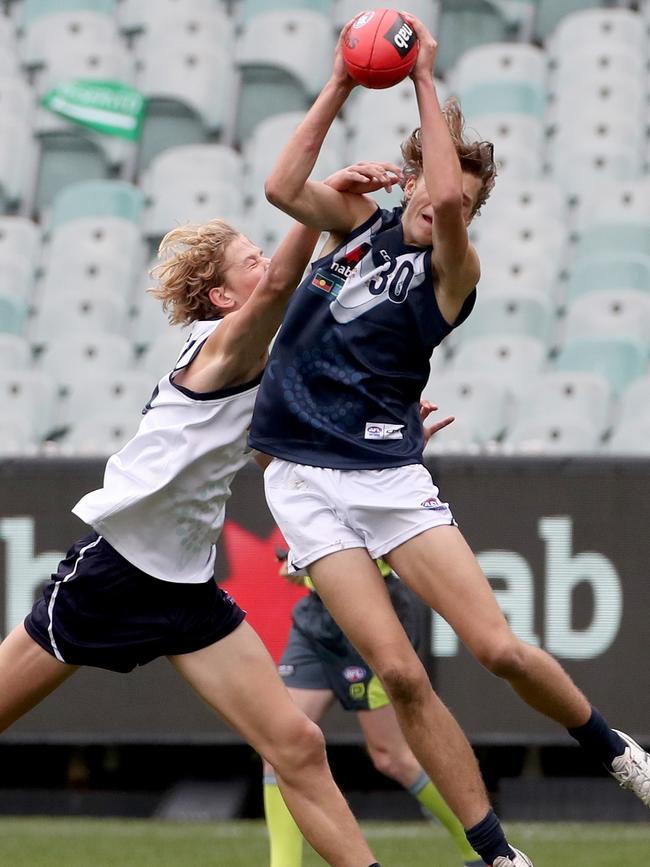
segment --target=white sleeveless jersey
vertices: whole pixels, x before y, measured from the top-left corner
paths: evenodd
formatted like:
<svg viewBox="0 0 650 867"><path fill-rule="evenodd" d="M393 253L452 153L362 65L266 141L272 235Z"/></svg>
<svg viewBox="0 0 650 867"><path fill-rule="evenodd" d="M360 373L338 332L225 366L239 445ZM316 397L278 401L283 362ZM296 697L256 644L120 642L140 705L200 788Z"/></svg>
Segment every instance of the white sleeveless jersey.
<svg viewBox="0 0 650 867"><path fill-rule="evenodd" d="M143 419L135 436L117 453L109 459L105 471L103 487L84 496L72 511L104 537L126 559L141 570L161 580L180 583L201 583L213 577L215 546L224 523L225 505L231 493L230 484L235 474L247 461L247 433L260 378L241 386L201 395L172 382L173 374L189 365L221 320L196 322L172 372L161 379L144 411Z"/></svg>

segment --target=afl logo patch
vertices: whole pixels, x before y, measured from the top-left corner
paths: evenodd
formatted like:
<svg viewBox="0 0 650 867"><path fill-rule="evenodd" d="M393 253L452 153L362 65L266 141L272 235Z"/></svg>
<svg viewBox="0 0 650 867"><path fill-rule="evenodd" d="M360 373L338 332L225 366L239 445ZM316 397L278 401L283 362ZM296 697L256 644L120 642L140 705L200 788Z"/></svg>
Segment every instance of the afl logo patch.
<svg viewBox="0 0 650 867"><path fill-rule="evenodd" d="M363 680L366 676L367 673L365 668L357 666L348 666L343 671L343 677L350 683L356 683Z"/></svg>
<svg viewBox="0 0 650 867"><path fill-rule="evenodd" d="M375 15L375 11L365 11L360 14L355 20L352 25L352 29L359 29L364 26L368 23L373 19Z"/></svg>
<svg viewBox="0 0 650 867"><path fill-rule="evenodd" d="M295 672L295 666L288 664L282 664L278 666L278 672L281 677L287 677L292 676Z"/></svg>

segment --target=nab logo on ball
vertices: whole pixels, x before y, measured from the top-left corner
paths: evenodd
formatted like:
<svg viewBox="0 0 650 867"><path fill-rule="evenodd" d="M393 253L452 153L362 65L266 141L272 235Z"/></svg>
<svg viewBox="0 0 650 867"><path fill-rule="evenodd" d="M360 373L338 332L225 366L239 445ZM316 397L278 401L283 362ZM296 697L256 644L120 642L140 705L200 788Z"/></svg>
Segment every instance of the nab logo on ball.
<svg viewBox="0 0 650 867"><path fill-rule="evenodd" d="M402 58L406 57L413 47L417 40L414 31L405 20L401 25L398 19L391 28L383 37L393 44Z"/></svg>

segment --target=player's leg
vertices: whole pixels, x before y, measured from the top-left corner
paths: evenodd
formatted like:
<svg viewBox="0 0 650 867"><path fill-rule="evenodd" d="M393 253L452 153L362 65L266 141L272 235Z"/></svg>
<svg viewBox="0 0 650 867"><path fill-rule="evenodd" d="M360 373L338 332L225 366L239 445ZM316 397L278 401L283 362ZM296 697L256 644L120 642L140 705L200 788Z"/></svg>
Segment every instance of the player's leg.
<svg viewBox="0 0 650 867"><path fill-rule="evenodd" d="M0 644L0 731L3 731L35 706L76 671L77 667L61 662L43 648L27 634L23 624L18 624Z"/></svg>
<svg viewBox="0 0 650 867"><path fill-rule="evenodd" d="M269 836L270 854L270 867L301 867L303 851L303 836L287 807L278 786L274 768L268 761L263 760L263 787L265 818ZM322 717L332 702L334 694L328 689L302 689L288 688L292 701L316 724Z"/></svg>
<svg viewBox="0 0 650 867"><path fill-rule="evenodd" d="M467 840L463 826L451 810L440 793L425 773L410 749L400 728L392 705L386 703L384 706L371 710L357 712L359 723L364 735L369 754L377 770L401 784L433 816L439 820L449 833L459 852L464 864L473 867L483 867L484 863L474 851Z"/></svg>
<svg viewBox="0 0 650 867"><path fill-rule="evenodd" d="M406 739L421 765L440 788L446 800L465 827L471 827L482 821L491 810L475 757L468 742L454 718L435 694L425 671L398 619L379 571L365 550L355 548L330 554L309 566L309 572L318 592L336 621L362 656L380 678L392 702Z"/></svg>
<svg viewBox="0 0 650 867"><path fill-rule="evenodd" d="M337 867L366 867L376 862L343 797L333 781L327 762L322 732L293 703L277 673L274 664L256 633L244 622L225 638L199 651L169 657L173 665L207 703L212 707L275 768L284 799L308 841L328 863Z"/></svg>
<svg viewBox="0 0 650 867"><path fill-rule="evenodd" d="M421 533L391 551L386 558L401 577L422 599L448 622L463 642L479 661L494 674L505 678L524 701L532 707L566 727L575 738L611 770L617 756L625 754L627 745L590 704L558 662L544 650L525 643L514 635L498 605L492 591L471 550L456 527L440 526ZM637 769L641 776L637 793L642 798L650 792L650 779L647 761Z"/></svg>

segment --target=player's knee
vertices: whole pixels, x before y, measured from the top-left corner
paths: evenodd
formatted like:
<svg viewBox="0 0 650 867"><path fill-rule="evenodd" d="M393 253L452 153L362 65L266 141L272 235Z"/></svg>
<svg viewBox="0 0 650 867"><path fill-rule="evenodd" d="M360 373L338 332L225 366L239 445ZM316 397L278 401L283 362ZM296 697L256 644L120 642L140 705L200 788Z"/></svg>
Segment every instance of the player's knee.
<svg viewBox="0 0 650 867"><path fill-rule="evenodd" d="M284 732L282 744L278 745L266 758L280 775L287 778L293 773L297 773L306 768L324 762L326 754L324 737L320 728L305 716Z"/></svg>
<svg viewBox="0 0 650 867"><path fill-rule="evenodd" d="M382 745L369 746L369 751L371 759L376 770L386 776L401 783L406 778L412 777L412 767L417 765L415 760L410 753L405 753L399 750L392 750L386 746Z"/></svg>
<svg viewBox="0 0 650 867"><path fill-rule="evenodd" d="M479 662L493 674L506 679L512 679L522 674L525 668L525 645L513 635L509 634L503 637L481 645L475 649L475 655Z"/></svg>
<svg viewBox="0 0 650 867"><path fill-rule="evenodd" d="M430 686L423 668L419 664L396 667L389 665L381 672L380 677L385 689L393 703L399 705L410 705L421 702L426 691Z"/></svg>

